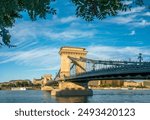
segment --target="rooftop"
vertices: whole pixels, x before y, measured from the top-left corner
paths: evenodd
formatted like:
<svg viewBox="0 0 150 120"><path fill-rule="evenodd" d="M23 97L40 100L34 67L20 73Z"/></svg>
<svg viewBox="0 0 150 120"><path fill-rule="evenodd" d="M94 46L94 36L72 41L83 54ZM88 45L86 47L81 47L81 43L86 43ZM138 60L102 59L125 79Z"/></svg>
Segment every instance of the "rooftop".
<svg viewBox="0 0 150 120"><path fill-rule="evenodd" d="M77 47L68 46L64 46L60 48L59 54L61 54L62 51L75 52L83 53L87 53L86 49L85 48Z"/></svg>
<svg viewBox="0 0 150 120"><path fill-rule="evenodd" d="M85 50L85 48L78 47L70 46L64 46L60 48L60 50L64 48L70 48L81 49Z"/></svg>

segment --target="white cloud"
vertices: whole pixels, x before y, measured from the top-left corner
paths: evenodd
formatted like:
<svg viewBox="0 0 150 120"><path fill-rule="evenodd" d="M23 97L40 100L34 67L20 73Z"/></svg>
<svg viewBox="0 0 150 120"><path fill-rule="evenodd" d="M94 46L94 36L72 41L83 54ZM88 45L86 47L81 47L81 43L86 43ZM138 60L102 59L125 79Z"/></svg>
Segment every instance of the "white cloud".
<svg viewBox="0 0 150 120"><path fill-rule="evenodd" d="M135 23L132 23L133 26L138 27L143 27L150 26L150 22L144 19L142 19L142 20L134 22Z"/></svg>
<svg viewBox="0 0 150 120"><path fill-rule="evenodd" d="M132 1L123 1L123 4L128 5L132 4L134 2Z"/></svg>
<svg viewBox="0 0 150 120"><path fill-rule="evenodd" d="M68 16L70 17L62 18L61 17L60 22L63 23L67 23L72 22L78 19L74 16Z"/></svg>
<svg viewBox="0 0 150 120"><path fill-rule="evenodd" d="M134 30L130 32L132 33L128 34L132 36L136 34L135 30Z"/></svg>
<svg viewBox="0 0 150 120"><path fill-rule="evenodd" d="M66 30L62 32L56 32L58 33L52 32L44 32L43 34L48 37L52 39L53 40L71 40L81 38L85 38L94 36L96 34L95 31L88 31L74 30Z"/></svg>
<svg viewBox="0 0 150 120"><path fill-rule="evenodd" d="M57 48L43 47L40 48L36 48L31 50L25 51L21 51L13 52L15 51L9 52L0 52L0 58L2 58L4 59L0 61L0 64L6 63L13 62L17 64L19 64L27 66L32 66L41 68L45 67L44 68L49 66L49 69L52 68L56 67L52 65L57 65L59 63L59 59L58 50Z"/></svg>
<svg viewBox="0 0 150 120"><path fill-rule="evenodd" d="M143 27L150 26L150 22L142 18L139 20L139 17L137 20L136 15L129 15L127 16L119 16L105 20L105 22L113 23L117 24L121 24L130 26L131 28L131 26L134 27Z"/></svg>
<svg viewBox="0 0 150 120"><path fill-rule="evenodd" d="M120 16L112 18L109 20L107 20L107 22L119 24L126 24L132 22L136 16L134 15L129 15L131 16L123 17L125 16Z"/></svg>
<svg viewBox="0 0 150 120"><path fill-rule="evenodd" d="M146 16L150 16L150 12L147 12L142 15Z"/></svg>
<svg viewBox="0 0 150 120"><path fill-rule="evenodd" d="M131 8L131 10L128 10L124 12L119 12L119 15L125 15L132 14L132 15L136 13L140 13L140 12L144 11L145 7L133 7L135 8Z"/></svg>
<svg viewBox="0 0 150 120"><path fill-rule="evenodd" d="M58 26L63 24L59 22L61 21L66 22L72 21L70 20L76 19L73 17L68 17L67 19L62 18L60 21L57 17L56 20L50 22L49 23L47 19L46 21L39 23L41 22L25 22L25 21L15 25L10 31L10 32L12 36L13 41L14 39L14 44L19 45L17 46L23 45L27 45L27 41L28 43L32 43L34 42L36 44L38 42L39 38L40 37L44 39L53 40L71 40L81 38L93 37L96 33L96 31L90 29L84 30L83 30L78 27L74 28L69 26L71 25L70 24L66 27L60 27Z"/></svg>
<svg viewBox="0 0 150 120"><path fill-rule="evenodd" d="M145 55L144 60L150 60L150 50L146 48L134 47L121 47L105 46L90 46L86 48L88 49L86 50L90 51L88 53L88 57L93 59L106 60L129 60L129 58L133 60L137 60L137 57L139 53L143 53L143 55L144 57Z"/></svg>
<svg viewBox="0 0 150 120"><path fill-rule="evenodd" d="M109 18L111 19L106 19L105 22L118 24L127 25L131 27L145 27L150 25L150 24L149 20L146 20L146 18L141 18L144 16L150 16L150 12L145 12L144 14L145 7L133 7L135 8L130 8L132 9L125 12L119 12L119 15L115 17Z"/></svg>

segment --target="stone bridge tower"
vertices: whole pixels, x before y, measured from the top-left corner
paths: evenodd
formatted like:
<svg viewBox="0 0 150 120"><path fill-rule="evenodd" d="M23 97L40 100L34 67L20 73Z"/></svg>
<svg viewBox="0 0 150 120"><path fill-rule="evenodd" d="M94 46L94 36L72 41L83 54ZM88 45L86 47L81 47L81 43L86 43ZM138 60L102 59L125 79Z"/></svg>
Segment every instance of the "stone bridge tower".
<svg viewBox="0 0 150 120"><path fill-rule="evenodd" d="M60 66L60 78L64 78L66 76L70 76L70 74L71 60L67 57L69 56L75 58L86 57L87 51L86 52L85 48L72 47L64 46L66 47L61 47L59 52L61 61ZM83 69L82 69L78 66L76 66L76 73L82 73L83 71ZM85 63L83 62L78 62L78 64L84 68L85 68Z"/></svg>
<svg viewBox="0 0 150 120"><path fill-rule="evenodd" d="M81 57L85 58L87 53L87 51L83 48L72 47L64 46L66 47L61 47L59 52L61 60L59 74L58 74L60 78L61 81L58 83L58 88L51 91L51 95L54 96L77 96L82 95L80 96L87 95L93 95L93 94L92 90L88 88L88 82L82 82L84 83L77 82L63 81L64 79L64 77L70 76L70 67L72 67L72 61L74 65L75 63L75 68L76 74L81 73L85 71L85 67L86 63L85 62L75 61L74 60L75 58L79 58Z"/></svg>

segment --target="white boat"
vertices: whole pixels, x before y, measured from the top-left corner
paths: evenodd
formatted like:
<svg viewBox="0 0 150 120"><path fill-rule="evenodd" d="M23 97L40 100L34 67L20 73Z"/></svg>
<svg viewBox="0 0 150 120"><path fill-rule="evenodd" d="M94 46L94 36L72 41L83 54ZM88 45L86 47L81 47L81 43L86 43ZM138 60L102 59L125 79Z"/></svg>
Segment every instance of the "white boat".
<svg viewBox="0 0 150 120"><path fill-rule="evenodd" d="M14 87L12 88L10 89L12 90L26 90L26 87Z"/></svg>

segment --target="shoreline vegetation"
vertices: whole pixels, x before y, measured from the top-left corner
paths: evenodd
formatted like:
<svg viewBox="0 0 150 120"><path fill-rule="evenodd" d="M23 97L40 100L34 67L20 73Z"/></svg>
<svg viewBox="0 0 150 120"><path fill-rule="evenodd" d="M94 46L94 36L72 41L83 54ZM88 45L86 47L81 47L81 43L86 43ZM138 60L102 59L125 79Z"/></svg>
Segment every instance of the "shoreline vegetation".
<svg viewBox="0 0 150 120"><path fill-rule="evenodd" d="M15 90L19 89L17 90L24 88L27 90L40 90L41 89L41 85L39 84L34 84L29 80L10 80L12 81L0 83L0 90L12 90L15 89L13 90L17 89Z"/></svg>
<svg viewBox="0 0 150 120"><path fill-rule="evenodd" d="M13 88L5 87L1 87L0 90L12 90L12 88L18 90L24 88L27 90L41 90L41 87L35 87L37 86L33 87L11 87Z"/></svg>

